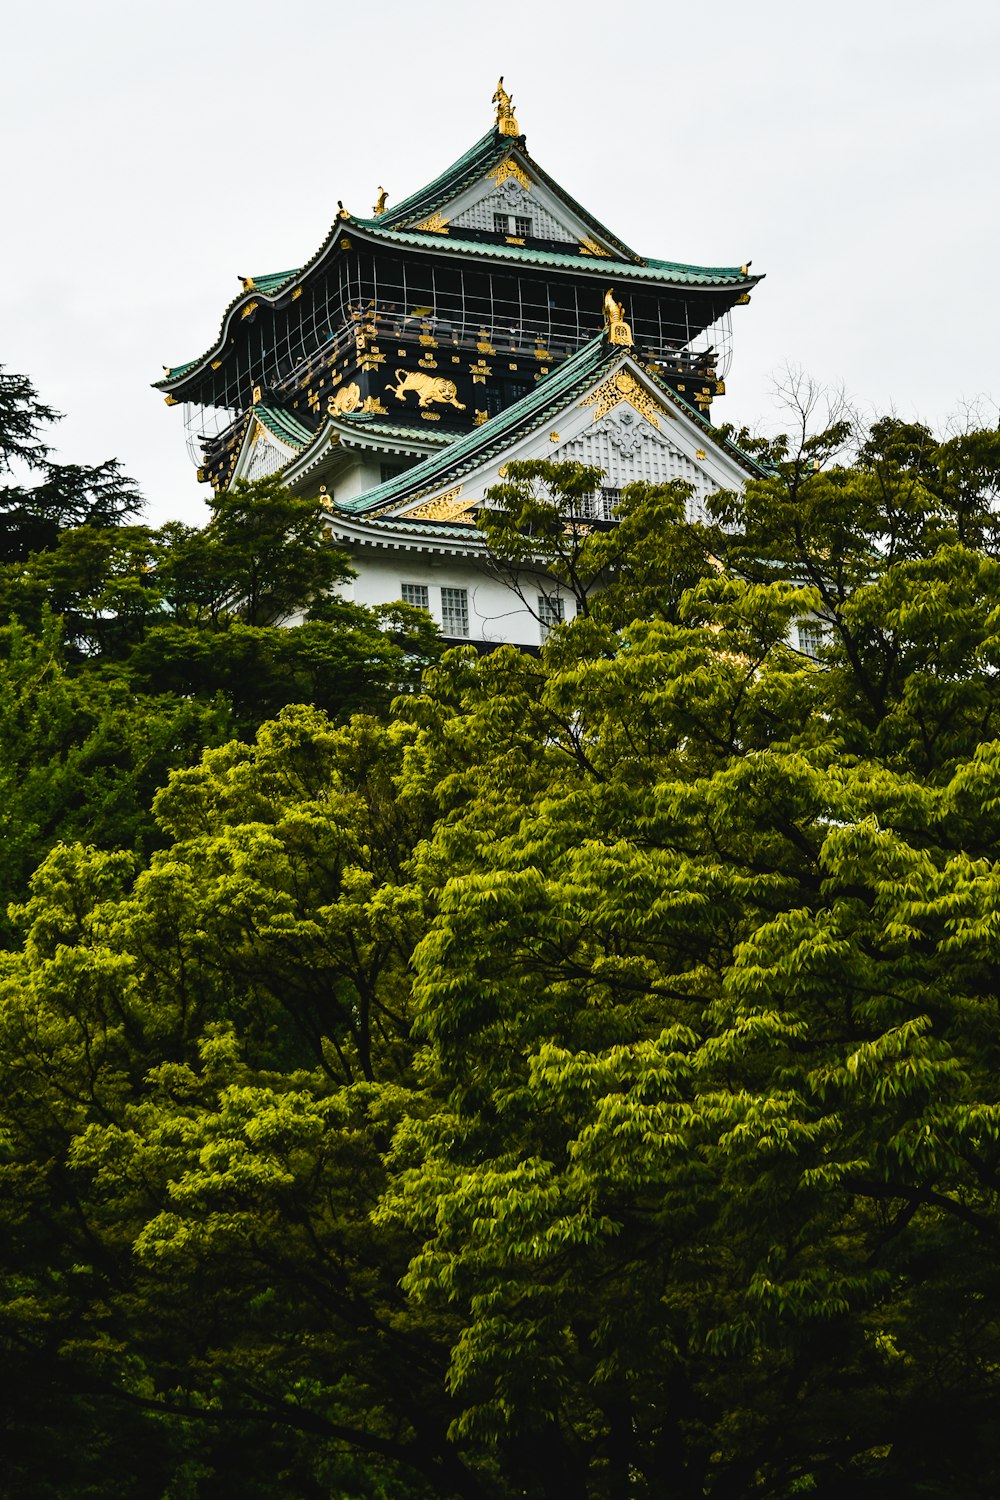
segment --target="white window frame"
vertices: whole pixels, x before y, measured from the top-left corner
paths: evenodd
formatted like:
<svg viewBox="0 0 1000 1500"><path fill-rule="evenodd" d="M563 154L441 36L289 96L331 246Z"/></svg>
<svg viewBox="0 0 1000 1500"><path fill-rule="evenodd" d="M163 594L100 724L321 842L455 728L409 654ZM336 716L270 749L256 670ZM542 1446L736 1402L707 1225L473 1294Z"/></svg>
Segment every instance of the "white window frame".
<svg viewBox="0 0 1000 1500"><path fill-rule="evenodd" d="M409 582L402 582L400 596L405 604L429 610L429 590L427 585ZM418 598L408 597L408 592L422 596Z"/></svg>
<svg viewBox="0 0 1000 1500"><path fill-rule="evenodd" d="M469 638L469 601L468 588L444 586L441 589L441 606L442 634L452 638ZM456 624L465 628L454 628Z"/></svg>

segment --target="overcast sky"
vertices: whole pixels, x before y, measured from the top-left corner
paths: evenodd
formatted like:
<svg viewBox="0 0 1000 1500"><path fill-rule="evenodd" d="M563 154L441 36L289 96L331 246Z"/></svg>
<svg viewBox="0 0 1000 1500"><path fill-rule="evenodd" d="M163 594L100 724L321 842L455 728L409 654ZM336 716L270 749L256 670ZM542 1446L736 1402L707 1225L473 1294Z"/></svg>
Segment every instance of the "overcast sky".
<svg viewBox="0 0 1000 1500"><path fill-rule="evenodd" d="M798 0L577 3L462 4L455 0L366 0L359 4L241 0L35 0L5 12L0 113L5 213L0 245L0 363L32 377L42 398L67 414L57 433L61 458L85 463L117 455L145 492L151 520L204 518L203 495L186 454L180 409L168 409L148 382L211 345L239 276L299 266L323 241L340 200L367 215L381 183L396 201L434 176L490 127L495 80L502 71L533 158L639 253L704 264L752 264L768 277L733 315L733 368L714 417L774 428L773 374L793 363L875 412L890 408L938 426L971 401L996 421L998 72L1000 9L995 3L853 0L815 7Z"/></svg>

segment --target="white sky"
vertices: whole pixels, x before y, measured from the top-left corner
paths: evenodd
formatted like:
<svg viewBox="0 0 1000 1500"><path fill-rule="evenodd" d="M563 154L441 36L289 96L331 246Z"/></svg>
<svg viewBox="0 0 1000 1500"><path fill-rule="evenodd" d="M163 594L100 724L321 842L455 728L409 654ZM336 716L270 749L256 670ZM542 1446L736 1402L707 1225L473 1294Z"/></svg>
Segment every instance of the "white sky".
<svg viewBox="0 0 1000 1500"><path fill-rule="evenodd" d="M34 0L4 13L0 140L6 220L0 235L0 363L32 377L42 398L68 415L56 432L61 458L81 463L117 455L147 495L150 519L204 519L203 495L185 451L181 417L148 382L212 344L238 276L299 266L326 237L338 200L367 215L381 183L396 201L436 175L490 127L495 80L502 71L532 156L639 253L696 263L741 264L768 273L748 307L734 309L734 365L713 417L774 428L773 374L792 362L876 412L890 408L941 427L963 402L1000 396L995 370L1000 7L985 0L809 3L805 0L534 3L463 4L456 0L367 0L351 6L307 0Z"/></svg>

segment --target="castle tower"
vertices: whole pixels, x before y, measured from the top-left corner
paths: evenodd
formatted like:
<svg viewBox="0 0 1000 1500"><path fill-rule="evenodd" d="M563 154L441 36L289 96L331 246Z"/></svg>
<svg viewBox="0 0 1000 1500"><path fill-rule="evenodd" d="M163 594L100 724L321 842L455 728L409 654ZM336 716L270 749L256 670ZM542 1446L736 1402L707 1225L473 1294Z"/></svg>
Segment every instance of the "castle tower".
<svg viewBox="0 0 1000 1500"><path fill-rule="evenodd" d="M430 485L450 494L475 455L490 452L493 474L507 452L525 457L514 434L555 422L563 398L580 402L580 380L596 389L614 368L646 391L625 406L644 430L604 412L603 442L545 438L545 457L604 456L611 490L630 477L626 458L640 456L634 477L683 477L702 493L745 475L745 458L711 436L710 404L725 391L729 314L760 279L741 266L703 267L649 258L635 252L561 187L530 156L502 78L495 94L496 122L483 137L429 184L394 205L381 187L369 216L357 216L341 204L327 238L303 267L244 278L212 345L198 358L168 370L157 385L171 405L184 402L190 442L201 475L222 491L236 479L280 472L294 489L324 500L337 533L359 560L358 598L371 603L380 590L397 599L405 579L382 578L369 553L385 544L387 519L407 515L470 534L473 498L466 478L455 496L418 518ZM694 437L667 462L660 426L646 419L662 404ZM710 448L726 459L719 475L703 468ZM421 603L429 585L419 585L407 596Z"/></svg>

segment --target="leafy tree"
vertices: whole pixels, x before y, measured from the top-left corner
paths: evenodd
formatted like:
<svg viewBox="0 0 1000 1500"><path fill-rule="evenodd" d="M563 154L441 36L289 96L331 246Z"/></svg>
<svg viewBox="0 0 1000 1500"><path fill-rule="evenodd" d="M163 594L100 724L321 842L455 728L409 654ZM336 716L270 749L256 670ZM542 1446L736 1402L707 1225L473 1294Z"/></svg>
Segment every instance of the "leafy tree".
<svg viewBox="0 0 1000 1500"><path fill-rule="evenodd" d="M28 378L8 372L0 365L0 476L25 469L40 477L31 485L7 481L0 489L0 561L20 560L54 545L61 531L74 526L113 527L138 514L142 500L132 481L123 475L116 459L91 467L55 463L40 431L60 418L58 413L39 401L34 387Z"/></svg>

